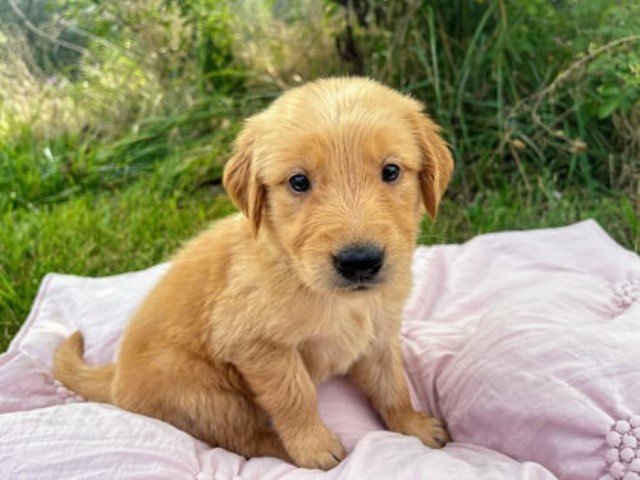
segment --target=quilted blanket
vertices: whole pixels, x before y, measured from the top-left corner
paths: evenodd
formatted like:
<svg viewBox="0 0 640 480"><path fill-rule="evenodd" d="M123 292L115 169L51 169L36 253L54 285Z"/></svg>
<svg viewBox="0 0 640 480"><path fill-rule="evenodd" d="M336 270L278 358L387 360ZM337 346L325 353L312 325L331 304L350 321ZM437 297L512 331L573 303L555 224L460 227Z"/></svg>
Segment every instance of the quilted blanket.
<svg viewBox="0 0 640 480"><path fill-rule="evenodd" d="M168 424L107 405L87 402L51 379L52 354L61 340L78 328L86 338L86 360L93 365L113 361L124 326L144 296L166 270L168 265L106 278L86 278L51 273L43 281L29 317L7 351L0 356L0 479L88 479L93 478L188 479L443 479L537 480L640 479L640 257L614 243L594 221L587 221L564 228L482 235L464 244L417 248L414 260L414 290L406 307L401 339L414 406L446 420L454 441L441 450L430 450L414 438L386 431L359 390L341 377L319 386L319 410L328 427L337 433L350 453L340 465L328 472L300 469L274 458L247 458L204 444Z"/></svg>

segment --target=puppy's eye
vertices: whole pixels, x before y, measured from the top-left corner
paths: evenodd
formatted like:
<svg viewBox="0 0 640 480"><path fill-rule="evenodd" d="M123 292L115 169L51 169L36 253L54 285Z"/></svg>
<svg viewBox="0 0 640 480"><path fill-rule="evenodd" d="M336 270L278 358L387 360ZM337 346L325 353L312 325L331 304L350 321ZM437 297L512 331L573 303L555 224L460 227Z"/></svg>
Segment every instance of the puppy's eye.
<svg viewBox="0 0 640 480"><path fill-rule="evenodd" d="M294 191L298 192L303 193L307 191L311 188L311 184L308 178L304 175L300 174L296 174L289 178L289 184Z"/></svg>
<svg viewBox="0 0 640 480"><path fill-rule="evenodd" d="M400 174L400 167L395 164L388 164L383 167L382 172L382 177L383 181L387 183L391 183L397 180Z"/></svg>

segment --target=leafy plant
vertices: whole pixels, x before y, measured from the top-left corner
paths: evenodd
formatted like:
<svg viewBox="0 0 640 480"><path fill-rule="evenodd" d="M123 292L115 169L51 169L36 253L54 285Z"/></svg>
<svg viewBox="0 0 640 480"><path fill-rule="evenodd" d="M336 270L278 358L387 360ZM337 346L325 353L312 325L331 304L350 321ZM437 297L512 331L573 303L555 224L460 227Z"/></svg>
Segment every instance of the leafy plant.
<svg viewBox="0 0 640 480"><path fill-rule="evenodd" d="M430 113L443 125L456 154L458 166L457 179L467 197L484 188L497 186L506 173L508 181L521 181L534 189L538 175L545 170L554 172L558 190L578 184L593 190L619 187L622 181L617 173L629 167L637 172L638 157L632 147L638 141L620 135L617 123L634 120L639 102L640 4L633 0L612 3L606 1L490 0L467 0L459 2L383 1L370 0L367 27L361 22L356 38L360 45L368 74L416 95L425 102Z"/></svg>

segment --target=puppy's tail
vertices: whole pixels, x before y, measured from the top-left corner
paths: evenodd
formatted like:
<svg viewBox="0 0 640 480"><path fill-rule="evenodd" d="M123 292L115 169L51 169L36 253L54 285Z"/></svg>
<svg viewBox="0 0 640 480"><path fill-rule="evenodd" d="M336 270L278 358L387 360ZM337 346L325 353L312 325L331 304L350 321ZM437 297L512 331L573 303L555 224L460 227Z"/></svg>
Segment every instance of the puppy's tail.
<svg viewBox="0 0 640 480"><path fill-rule="evenodd" d="M84 342L80 332L76 331L59 346L54 357L53 376L67 387L88 400L105 403L111 403L111 386L114 374L114 364L92 367L86 364L83 359Z"/></svg>

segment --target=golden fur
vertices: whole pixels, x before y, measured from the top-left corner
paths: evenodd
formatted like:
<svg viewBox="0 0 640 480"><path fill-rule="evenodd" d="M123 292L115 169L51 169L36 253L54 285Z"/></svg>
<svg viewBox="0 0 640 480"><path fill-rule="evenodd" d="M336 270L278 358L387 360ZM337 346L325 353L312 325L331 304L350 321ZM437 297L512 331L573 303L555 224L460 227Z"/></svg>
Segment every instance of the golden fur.
<svg viewBox="0 0 640 480"><path fill-rule="evenodd" d="M54 376L84 397L167 421L202 440L248 456L278 456L303 467L332 468L346 455L343 446L318 416L315 385L332 375L347 374L366 392L389 429L419 437L426 446L439 447L449 439L441 421L412 410L398 342L402 308L410 290L412 256L424 208L433 219L454 166L449 150L439 135L439 128L424 114L420 103L368 79L340 78L317 81L288 91L265 111L247 120L224 174L225 188L242 213L223 220L191 241L174 258L170 270L149 295L126 330L115 364L91 368L82 361L82 337L78 331L63 343L55 355ZM384 264L375 281L360 288L343 280L332 264L332 255L345 246L367 243L384 248ZM311 181L310 191L296 193L287 182L295 174L305 174ZM393 182L383 182L380 171L390 162L402 168L399 179Z"/></svg>

